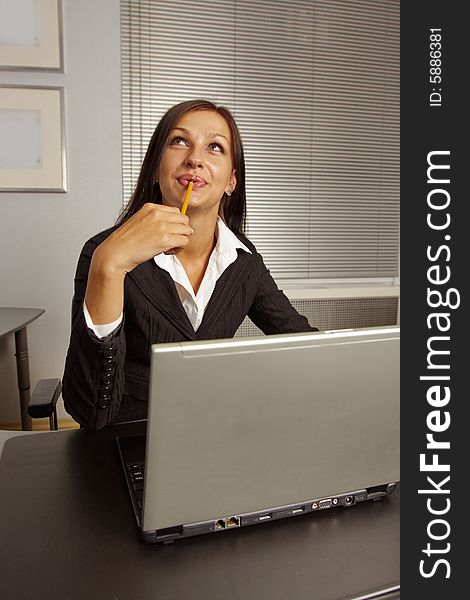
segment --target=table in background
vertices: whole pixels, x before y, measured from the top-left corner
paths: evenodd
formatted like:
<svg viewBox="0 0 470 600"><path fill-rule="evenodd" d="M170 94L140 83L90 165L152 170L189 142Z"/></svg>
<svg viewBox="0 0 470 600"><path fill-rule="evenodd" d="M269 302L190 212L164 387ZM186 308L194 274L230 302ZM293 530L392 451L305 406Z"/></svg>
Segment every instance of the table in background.
<svg viewBox="0 0 470 600"><path fill-rule="evenodd" d="M7 440L0 463L0 553L2 598L69 599L101 598L127 600L164 598L168 600L263 600L328 600L368 598L398 598L398 591L365 597L372 590L397 589L399 580L399 489L379 502L367 502L348 508L334 509L254 526L180 540L168 545L146 545L140 540L117 449L116 436L144 432L145 421L105 428L97 433L84 430L38 433Z"/></svg>
<svg viewBox="0 0 470 600"><path fill-rule="evenodd" d="M0 307L0 338L14 332L15 336L15 346L17 369L17 375L18 383L22 430L32 430L32 423L27 411L30 399L30 381L27 336L27 325L42 315L45 311L44 309L26 308Z"/></svg>

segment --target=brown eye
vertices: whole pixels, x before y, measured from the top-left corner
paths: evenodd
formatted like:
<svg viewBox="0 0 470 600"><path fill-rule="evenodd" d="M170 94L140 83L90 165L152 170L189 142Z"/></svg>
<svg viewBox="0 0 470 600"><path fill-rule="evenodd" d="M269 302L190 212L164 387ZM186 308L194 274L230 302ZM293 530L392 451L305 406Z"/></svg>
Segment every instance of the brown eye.
<svg viewBox="0 0 470 600"><path fill-rule="evenodd" d="M186 144L186 142L182 137L178 136L175 137L170 140L170 145L177 145Z"/></svg>
<svg viewBox="0 0 470 600"><path fill-rule="evenodd" d="M214 150L221 153L225 153L225 149L224 148L221 144L217 143L213 143L209 145L209 149Z"/></svg>

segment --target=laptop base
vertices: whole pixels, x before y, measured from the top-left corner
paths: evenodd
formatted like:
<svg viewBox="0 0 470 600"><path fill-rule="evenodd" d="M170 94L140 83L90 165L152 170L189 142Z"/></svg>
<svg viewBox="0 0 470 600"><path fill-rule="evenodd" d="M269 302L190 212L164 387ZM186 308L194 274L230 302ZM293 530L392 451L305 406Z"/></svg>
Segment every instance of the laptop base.
<svg viewBox="0 0 470 600"><path fill-rule="evenodd" d="M216 516L212 519L203 522L189 523L153 531L141 531L144 543L166 543L193 536L230 530L251 525L260 525L273 521L334 508L346 508L368 500L377 501L395 491L398 482L388 482L381 485L351 491L328 497L313 498L297 503L243 514ZM142 520L142 503L145 455L146 434L139 434L130 436L118 437L117 442L137 523L140 527Z"/></svg>

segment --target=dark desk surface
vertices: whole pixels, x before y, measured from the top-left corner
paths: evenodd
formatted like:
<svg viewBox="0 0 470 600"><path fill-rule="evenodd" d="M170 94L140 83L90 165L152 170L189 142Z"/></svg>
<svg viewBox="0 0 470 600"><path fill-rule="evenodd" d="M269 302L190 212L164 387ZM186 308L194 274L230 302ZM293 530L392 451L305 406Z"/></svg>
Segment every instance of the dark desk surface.
<svg viewBox="0 0 470 600"><path fill-rule="evenodd" d="M380 502L369 502L348 508L297 517L267 524L182 540L168 545L144 545L140 540L119 460L115 439L116 433L137 433L143 429L143 422L104 429L101 433L78 430L33 434L7 440L0 464L0 596L6 600L21 598L127 600L163 599L280 600L334 600L359 597L371 590L396 586L399 580L399 489Z"/></svg>

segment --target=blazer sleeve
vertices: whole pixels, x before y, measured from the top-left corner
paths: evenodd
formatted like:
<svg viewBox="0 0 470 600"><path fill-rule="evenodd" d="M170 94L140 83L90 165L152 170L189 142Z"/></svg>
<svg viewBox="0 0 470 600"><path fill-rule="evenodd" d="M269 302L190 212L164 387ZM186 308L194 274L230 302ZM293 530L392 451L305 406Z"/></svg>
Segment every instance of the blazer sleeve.
<svg viewBox="0 0 470 600"><path fill-rule="evenodd" d="M106 235L100 234L86 243L79 257L74 283L74 295L72 303L72 323L70 341L66 359L62 385L62 394L66 411L83 427L96 430L105 426L112 420L119 410L124 388L124 362L126 354L126 344L124 324L125 316L119 328L108 336L100 339L87 327L83 311L83 305L89 269L93 252Z"/></svg>
<svg viewBox="0 0 470 600"><path fill-rule="evenodd" d="M255 271L257 282L257 288L254 301L248 313L249 317L257 327L267 334L291 333L315 331L318 331L318 328L311 326L306 317L300 314L292 305L284 293L278 287L264 263L260 254L255 251Z"/></svg>

